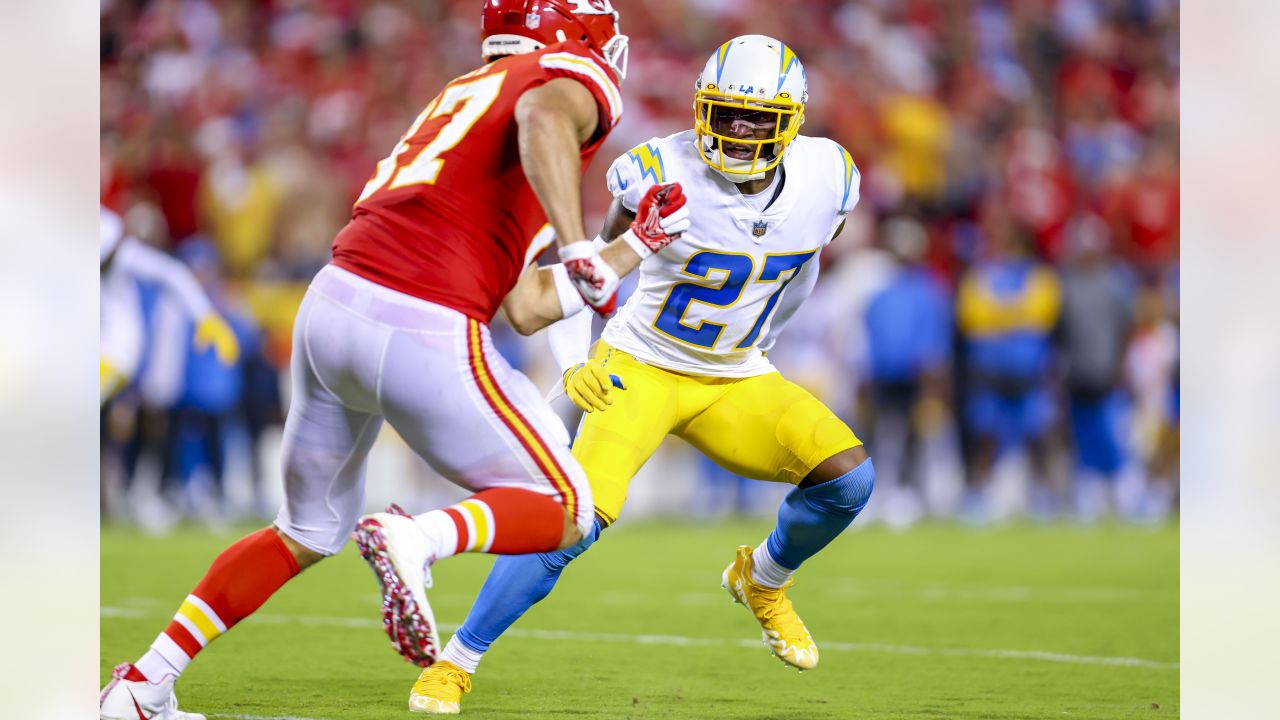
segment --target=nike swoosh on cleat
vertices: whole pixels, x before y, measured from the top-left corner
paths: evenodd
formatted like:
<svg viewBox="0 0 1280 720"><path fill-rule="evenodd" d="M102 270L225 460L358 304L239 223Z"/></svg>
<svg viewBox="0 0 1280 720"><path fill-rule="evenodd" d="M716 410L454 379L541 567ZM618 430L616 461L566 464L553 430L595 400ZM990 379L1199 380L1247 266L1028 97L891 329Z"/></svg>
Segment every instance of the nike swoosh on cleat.
<svg viewBox="0 0 1280 720"><path fill-rule="evenodd" d="M149 716L146 715L135 698L130 690L126 689L129 694L132 701L138 714L139 720L150 720Z"/></svg>
<svg viewBox="0 0 1280 720"><path fill-rule="evenodd" d="M630 183L625 181L620 174L620 172L615 170L615 175L617 179L618 186L620 190L625 190L629 187Z"/></svg>

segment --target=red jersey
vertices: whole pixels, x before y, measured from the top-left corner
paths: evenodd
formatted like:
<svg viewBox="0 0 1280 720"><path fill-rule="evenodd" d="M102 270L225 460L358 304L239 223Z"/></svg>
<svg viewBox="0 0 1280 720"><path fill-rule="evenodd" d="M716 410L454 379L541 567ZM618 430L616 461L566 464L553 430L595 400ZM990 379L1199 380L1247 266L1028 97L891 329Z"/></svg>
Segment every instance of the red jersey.
<svg viewBox="0 0 1280 720"><path fill-rule="evenodd" d="M552 241L546 215L525 175L520 163L515 108L521 94L560 76L581 81L599 105L600 125L593 139L580 150L583 172L623 113L617 78L584 44L574 41L550 45L536 52L505 57L451 81L417 118L390 156L380 162L354 207L351 221L334 239L333 264L386 287L457 310L487 324L528 264Z"/></svg>

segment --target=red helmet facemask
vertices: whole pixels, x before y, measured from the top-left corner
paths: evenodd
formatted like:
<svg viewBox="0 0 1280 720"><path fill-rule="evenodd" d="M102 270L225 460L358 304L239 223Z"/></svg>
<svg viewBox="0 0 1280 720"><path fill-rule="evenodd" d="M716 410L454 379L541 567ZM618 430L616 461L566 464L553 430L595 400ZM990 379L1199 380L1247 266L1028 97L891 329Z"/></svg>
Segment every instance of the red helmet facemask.
<svg viewBox="0 0 1280 720"><path fill-rule="evenodd" d="M483 58L487 60L493 57L532 52L554 43L575 40L581 41L597 53L621 80L626 75L629 38L619 32L618 13L609 0L485 0L481 28Z"/></svg>

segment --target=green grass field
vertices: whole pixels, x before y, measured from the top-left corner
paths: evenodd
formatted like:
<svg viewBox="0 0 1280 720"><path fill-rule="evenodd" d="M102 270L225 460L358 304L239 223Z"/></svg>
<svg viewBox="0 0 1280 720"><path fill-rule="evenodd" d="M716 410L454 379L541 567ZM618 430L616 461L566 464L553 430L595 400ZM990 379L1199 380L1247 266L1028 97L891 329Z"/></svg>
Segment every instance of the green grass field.
<svg viewBox="0 0 1280 720"><path fill-rule="evenodd" d="M1177 528L1022 526L985 530L931 524L901 535L877 529L848 533L803 568L791 596L823 651L820 667L802 675L786 668L759 643L758 625L719 588L720 573L738 543L757 543L770 528L766 523L640 524L617 528L567 570L555 593L531 612L486 656L462 712L471 718L698 718L702 719L937 718L1168 718L1179 716L1178 535ZM409 717L405 699L418 670L395 656L380 628L376 582L351 546L304 574L197 659L178 686L182 708L224 718L376 719ZM116 663L138 657L230 537L191 530L158 540L110 527L102 533L102 682ZM450 631L462 620L492 560L471 555L439 563L431 598L439 621Z"/></svg>

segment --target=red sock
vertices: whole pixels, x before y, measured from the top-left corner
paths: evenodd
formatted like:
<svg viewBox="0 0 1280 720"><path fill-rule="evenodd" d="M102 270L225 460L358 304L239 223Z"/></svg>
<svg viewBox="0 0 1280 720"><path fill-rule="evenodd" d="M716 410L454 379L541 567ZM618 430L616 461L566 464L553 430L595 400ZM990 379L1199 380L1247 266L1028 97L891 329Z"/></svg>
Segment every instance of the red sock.
<svg viewBox="0 0 1280 720"><path fill-rule="evenodd" d="M521 554L551 551L558 546L563 535L565 520L565 508L554 498L529 490L517 488L495 488L482 491L452 506L416 516L415 520L429 529L428 534L442 539L444 546L437 549L436 559L465 552L485 552L497 554Z"/></svg>
<svg viewBox="0 0 1280 720"><path fill-rule="evenodd" d="M244 538L227 548L217 557L204 577L182 604L171 623L157 638L146 655L136 665L149 680L158 681L166 674L179 674L196 654L221 634L258 609L271 595L299 572L297 561L273 528L266 528Z"/></svg>

